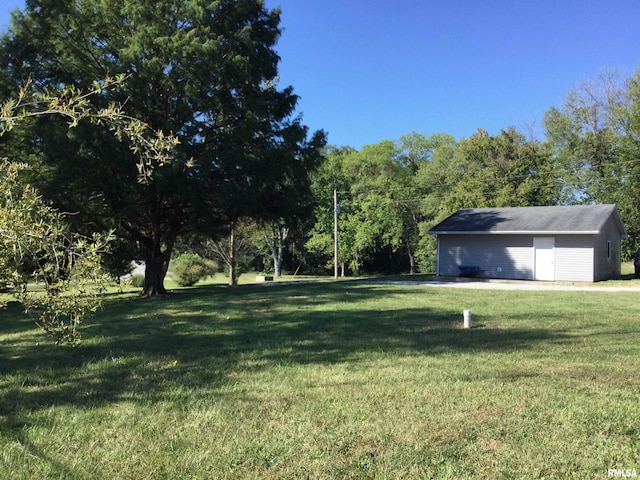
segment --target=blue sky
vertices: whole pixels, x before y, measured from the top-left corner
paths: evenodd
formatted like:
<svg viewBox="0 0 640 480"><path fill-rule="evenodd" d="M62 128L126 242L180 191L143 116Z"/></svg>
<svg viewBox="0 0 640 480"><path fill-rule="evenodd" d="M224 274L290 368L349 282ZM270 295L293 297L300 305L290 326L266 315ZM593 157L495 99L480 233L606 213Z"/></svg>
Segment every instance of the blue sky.
<svg viewBox="0 0 640 480"><path fill-rule="evenodd" d="M481 127L494 135L511 125L523 131L531 127L541 137L541 122L545 111L552 106L560 106L569 90L581 81L593 78L603 69L616 68L626 77L640 67L640 2L636 0L541 0L533 1L505 0L398 0L394 2L378 0L266 0L267 8L281 7L283 34L276 48L281 56L280 86L292 85L300 97L299 108L304 123L313 130L322 129L328 131L330 144L358 148L387 139L396 140L402 135L414 131L426 134L445 132L457 138L468 137ZM23 1L2 0L0 7L0 27L6 28L11 8L25 6Z"/></svg>

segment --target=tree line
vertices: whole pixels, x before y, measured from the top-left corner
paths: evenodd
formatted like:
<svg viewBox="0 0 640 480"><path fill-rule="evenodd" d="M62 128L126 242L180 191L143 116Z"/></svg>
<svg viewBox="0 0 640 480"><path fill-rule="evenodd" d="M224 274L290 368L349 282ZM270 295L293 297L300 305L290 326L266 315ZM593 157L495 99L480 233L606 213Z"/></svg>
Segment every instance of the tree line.
<svg viewBox="0 0 640 480"><path fill-rule="evenodd" d="M510 127L493 136L481 128L468 138L457 139L445 133L427 134L411 132L394 141L387 140L357 149L348 146L324 148L320 165L310 173L312 211L294 224L274 223L257 227L246 219L239 230L244 269L297 272L330 274L334 267L335 194L338 198L338 263L340 274L422 272L435 272L435 239L426 233L431 227L461 208L501 207L603 203L617 203L630 238L623 241L623 259L630 259L640 245L640 200L638 195L640 178L640 71L627 78L612 70L605 70L592 79L583 81L568 93L562 106L548 108L542 121L544 138L537 138L533 132Z"/></svg>
<svg viewBox="0 0 640 480"><path fill-rule="evenodd" d="M609 69L569 91L562 106L549 108L543 118L544 140L510 126L494 136L481 129L468 138L456 140L451 135L439 133L428 136L412 132L395 141L385 141L356 150L348 147L328 148L323 162L313 177L314 194L319 201L306 248L331 262L333 247L333 219L331 192L334 187L340 196L339 260L342 271L361 272L433 272L435 268L435 240L426 231L460 208L502 207L604 203L617 203L629 236L623 243L623 258L629 260L640 244L640 71L627 78Z"/></svg>
<svg viewBox="0 0 640 480"><path fill-rule="evenodd" d="M444 132L427 136L416 132L357 149L346 146L328 146L324 131L310 132L295 113L298 99L291 86L279 86L277 42L281 34L279 9L268 10L260 0L113 0L27 0L25 11L14 11L10 28L0 37L0 96L4 101L0 155L29 167L11 171L12 181L33 187L47 207L62 213L69 230L85 238L110 232L109 253L104 255L102 265L116 277L134 259L146 262L143 293L150 296L165 293L164 281L172 256L187 252L218 258L228 269L231 284L243 269L265 270L271 273L330 273L334 260L335 197L338 201L338 265L344 274L434 271L435 243L427 229L460 208L595 203L617 203L629 235L623 246L625 259L640 245L638 184L640 180L640 72L626 78L608 71L570 90L563 105L549 108L543 119L544 139L510 126L494 136L481 129L468 138L456 139ZM100 120L100 112L115 114L116 124ZM28 110L17 101L31 91Z"/></svg>

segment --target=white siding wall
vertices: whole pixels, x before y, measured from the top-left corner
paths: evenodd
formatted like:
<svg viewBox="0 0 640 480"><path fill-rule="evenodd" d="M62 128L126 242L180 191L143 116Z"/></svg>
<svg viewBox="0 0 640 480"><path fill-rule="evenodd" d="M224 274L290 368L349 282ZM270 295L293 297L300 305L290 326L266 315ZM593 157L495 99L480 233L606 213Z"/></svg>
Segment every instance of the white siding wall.
<svg viewBox="0 0 640 480"><path fill-rule="evenodd" d="M610 218L602 230L601 234L594 238L594 281L598 281L618 277L621 273L620 269L621 255L621 242L619 230L613 218ZM608 252L608 242L610 242L610 252Z"/></svg>
<svg viewBox="0 0 640 480"><path fill-rule="evenodd" d="M458 276L460 272L458 268L459 265L471 265L480 267L482 271L477 277L513 279L533 279L533 253L532 238L528 236L510 235L441 235L439 239L439 274L447 276Z"/></svg>
<svg viewBox="0 0 640 480"><path fill-rule="evenodd" d="M593 235L561 235L555 237L555 281L581 281L590 282L594 281L593 272L594 272L593 249Z"/></svg>

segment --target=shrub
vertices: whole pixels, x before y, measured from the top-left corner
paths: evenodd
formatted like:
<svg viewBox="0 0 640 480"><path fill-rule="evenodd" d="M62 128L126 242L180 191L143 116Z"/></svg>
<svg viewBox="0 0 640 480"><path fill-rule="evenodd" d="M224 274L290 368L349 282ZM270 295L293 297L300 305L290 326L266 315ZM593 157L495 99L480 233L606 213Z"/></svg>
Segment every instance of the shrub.
<svg viewBox="0 0 640 480"><path fill-rule="evenodd" d="M184 253L175 258L172 263L172 272L178 285L185 287L194 285L198 281L212 274L213 273L212 269L203 258L196 254L188 253Z"/></svg>
<svg viewBox="0 0 640 480"><path fill-rule="evenodd" d="M436 273L436 262L435 255L427 255L422 257L418 261L418 267L420 273Z"/></svg>
<svg viewBox="0 0 640 480"><path fill-rule="evenodd" d="M131 276L128 281L128 282L131 286L136 287L142 288L144 285L145 276L141 274L138 274Z"/></svg>

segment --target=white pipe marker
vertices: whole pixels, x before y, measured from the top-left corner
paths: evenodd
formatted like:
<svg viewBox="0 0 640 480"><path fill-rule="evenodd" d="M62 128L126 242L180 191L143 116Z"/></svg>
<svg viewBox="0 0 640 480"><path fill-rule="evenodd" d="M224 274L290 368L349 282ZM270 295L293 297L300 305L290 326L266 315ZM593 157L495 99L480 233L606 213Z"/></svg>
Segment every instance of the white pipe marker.
<svg viewBox="0 0 640 480"><path fill-rule="evenodd" d="M471 311L469 310L464 310L463 312L464 324L464 328L467 329L471 328Z"/></svg>

